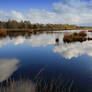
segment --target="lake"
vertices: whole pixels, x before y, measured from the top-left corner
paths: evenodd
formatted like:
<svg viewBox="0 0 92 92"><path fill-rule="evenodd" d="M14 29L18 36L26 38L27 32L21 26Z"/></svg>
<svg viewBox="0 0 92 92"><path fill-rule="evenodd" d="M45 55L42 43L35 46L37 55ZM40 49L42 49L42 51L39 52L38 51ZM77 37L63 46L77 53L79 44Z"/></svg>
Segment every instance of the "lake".
<svg viewBox="0 0 92 92"><path fill-rule="evenodd" d="M92 41L77 42L69 43L64 43L63 40L64 34L70 33L71 31L65 32L67 31L56 31L52 32L44 32L32 34L20 33L10 33L5 37L0 39L0 92L6 92L3 90L6 90L8 92L14 92L16 91L9 91L9 90L11 86L11 89L15 88L17 92L21 92L17 90L20 89L22 86L22 92L28 92L23 90L23 87L27 89L28 90L32 90L29 92L92 92ZM88 36L92 37L92 33L88 32L90 33L87 32ZM58 37L59 38L59 42L56 42L56 38ZM76 31L75 29L74 33ZM13 86L10 85L12 84Z"/></svg>

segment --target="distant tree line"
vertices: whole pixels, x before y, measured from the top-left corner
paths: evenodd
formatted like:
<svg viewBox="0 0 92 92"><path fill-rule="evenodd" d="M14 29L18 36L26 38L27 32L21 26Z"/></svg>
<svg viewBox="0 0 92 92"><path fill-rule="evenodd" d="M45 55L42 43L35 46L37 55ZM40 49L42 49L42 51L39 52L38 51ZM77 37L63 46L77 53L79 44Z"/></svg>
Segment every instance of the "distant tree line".
<svg viewBox="0 0 92 92"><path fill-rule="evenodd" d="M30 21L23 21L19 22L15 20L8 20L7 22L3 21L0 21L0 29L29 29L42 30L64 30L71 29L75 29L79 28L79 27L75 25L63 24L31 24Z"/></svg>

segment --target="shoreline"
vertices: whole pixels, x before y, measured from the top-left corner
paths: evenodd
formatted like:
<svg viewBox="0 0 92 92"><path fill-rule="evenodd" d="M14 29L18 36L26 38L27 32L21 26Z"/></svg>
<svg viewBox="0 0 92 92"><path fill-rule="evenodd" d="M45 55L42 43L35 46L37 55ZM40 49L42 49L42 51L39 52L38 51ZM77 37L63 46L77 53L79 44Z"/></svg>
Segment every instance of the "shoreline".
<svg viewBox="0 0 92 92"><path fill-rule="evenodd" d="M83 28L71 29L45 29L47 28L41 29L27 29L23 28L25 29L0 29L0 33L3 32L27 32L32 33L37 32L41 32L48 31L46 32L51 31L53 32L54 31L60 31L67 30L65 31L70 30L78 30L85 31L92 32L92 28Z"/></svg>

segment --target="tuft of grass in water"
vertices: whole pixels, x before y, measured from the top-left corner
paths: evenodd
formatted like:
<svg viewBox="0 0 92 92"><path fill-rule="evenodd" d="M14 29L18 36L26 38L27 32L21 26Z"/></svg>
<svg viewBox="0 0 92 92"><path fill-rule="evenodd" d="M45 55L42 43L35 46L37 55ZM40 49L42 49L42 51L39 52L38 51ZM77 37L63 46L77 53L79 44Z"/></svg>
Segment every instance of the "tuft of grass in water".
<svg viewBox="0 0 92 92"><path fill-rule="evenodd" d="M2 32L0 29L0 39L5 38L6 38L7 34L7 32L2 30Z"/></svg>
<svg viewBox="0 0 92 92"><path fill-rule="evenodd" d="M7 32L2 30L2 32L0 29L0 35L5 36L7 35Z"/></svg>
<svg viewBox="0 0 92 92"><path fill-rule="evenodd" d="M92 38L88 37L88 40L92 40Z"/></svg>
<svg viewBox="0 0 92 92"><path fill-rule="evenodd" d="M69 43L74 42L78 42L76 41L82 42L87 40L86 36L88 35L84 32L76 33L75 31L75 33L68 35L64 35L63 41Z"/></svg>

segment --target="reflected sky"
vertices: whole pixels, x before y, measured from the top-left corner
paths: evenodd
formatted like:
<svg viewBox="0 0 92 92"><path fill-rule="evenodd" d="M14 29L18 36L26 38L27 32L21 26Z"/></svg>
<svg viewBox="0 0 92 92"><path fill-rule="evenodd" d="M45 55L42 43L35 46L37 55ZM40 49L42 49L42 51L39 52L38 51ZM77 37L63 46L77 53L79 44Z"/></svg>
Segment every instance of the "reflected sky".
<svg viewBox="0 0 92 92"><path fill-rule="evenodd" d="M53 34L54 33L50 34L52 33L48 34L44 33L42 34L37 35L33 35L28 39L26 39L26 38L22 36L18 36L18 37L12 39L12 40L9 38L0 40L0 47L2 47L9 44L12 44L16 46L17 45L25 44L28 45L35 47L43 46L44 47L48 45L55 44L55 40L57 36L58 38L58 35L61 40L61 42L63 37L62 32L60 36L59 33Z"/></svg>
<svg viewBox="0 0 92 92"><path fill-rule="evenodd" d="M79 43L81 42L67 44L67 42L65 45L65 43L58 45L53 48L53 51L56 53L58 53L62 56L67 59L71 59L75 57L76 58L77 58L82 55L85 54L89 55L87 56L92 56L92 41L85 41L87 42Z"/></svg>

